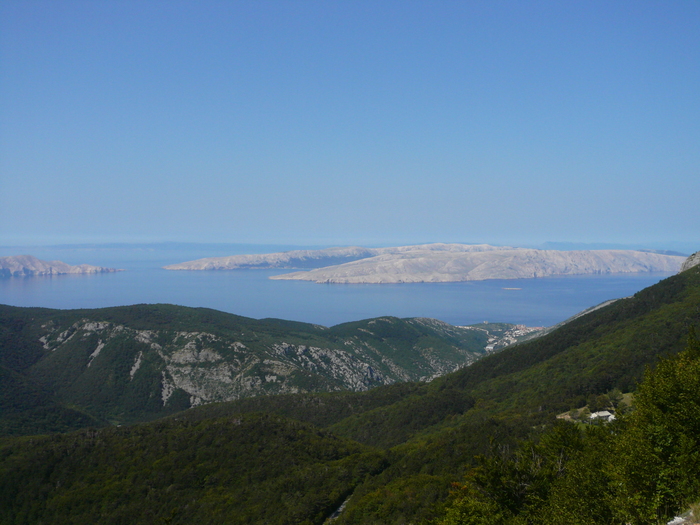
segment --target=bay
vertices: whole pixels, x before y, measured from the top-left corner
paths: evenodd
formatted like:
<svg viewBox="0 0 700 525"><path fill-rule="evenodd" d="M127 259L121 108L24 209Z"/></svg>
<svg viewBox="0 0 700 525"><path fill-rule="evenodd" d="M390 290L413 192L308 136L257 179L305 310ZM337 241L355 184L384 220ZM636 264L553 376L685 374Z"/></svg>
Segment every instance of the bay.
<svg viewBox="0 0 700 525"><path fill-rule="evenodd" d="M211 255L211 248L204 254L183 250L149 250L113 247L111 251L63 249L36 255L48 259L52 256L71 264L86 263L127 268L124 272L102 274L0 279L0 303L17 306L45 307L62 309L107 307L144 303L164 303L211 308L253 318L279 318L330 326L345 322L382 316L413 317L431 317L456 325L465 325L483 322L504 322L534 326L552 326L586 309L608 300L629 296L671 275L664 273L621 274L552 277L536 279L477 281L456 283L361 284L319 284L301 281L273 281L268 277L285 272L277 270L198 271L169 271L162 269L164 265ZM222 253L233 254L231 247L221 247Z"/></svg>

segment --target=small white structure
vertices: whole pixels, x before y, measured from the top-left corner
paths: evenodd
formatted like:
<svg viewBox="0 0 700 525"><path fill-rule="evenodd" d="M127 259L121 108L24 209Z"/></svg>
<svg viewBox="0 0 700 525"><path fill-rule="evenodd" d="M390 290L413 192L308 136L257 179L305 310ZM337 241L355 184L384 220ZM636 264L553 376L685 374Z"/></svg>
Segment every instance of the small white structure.
<svg viewBox="0 0 700 525"><path fill-rule="evenodd" d="M604 421L608 422L612 421L616 419L614 414L613 414L608 411L597 411L599 412L595 412L590 415L590 420L598 419L602 419Z"/></svg>

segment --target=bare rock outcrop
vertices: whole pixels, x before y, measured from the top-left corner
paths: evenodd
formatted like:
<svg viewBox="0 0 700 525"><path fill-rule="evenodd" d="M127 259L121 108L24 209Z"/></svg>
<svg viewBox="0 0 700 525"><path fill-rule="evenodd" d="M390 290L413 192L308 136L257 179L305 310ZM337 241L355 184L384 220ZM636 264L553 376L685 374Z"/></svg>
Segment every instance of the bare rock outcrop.
<svg viewBox="0 0 700 525"><path fill-rule="evenodd" d="M687 258L683 263L680 269L680 273L681 272L685 271L695 266L700 265L700 251L696 252Z"/></svg>

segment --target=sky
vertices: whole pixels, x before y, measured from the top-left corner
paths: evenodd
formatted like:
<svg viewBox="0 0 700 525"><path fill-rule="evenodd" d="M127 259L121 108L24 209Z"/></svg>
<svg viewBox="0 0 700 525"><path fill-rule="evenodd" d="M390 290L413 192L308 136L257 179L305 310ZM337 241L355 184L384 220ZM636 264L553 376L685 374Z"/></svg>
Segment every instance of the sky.
<svg viewBox="0 0 700 525"><path fill-rule="evenodd" d="M386 245L431 242L481 242L519 245L556 241L606 243L700 242L700 1L679 1L353 1L3 0L0 4L0 245L99 242L216 242L303 245Z"/></svg>

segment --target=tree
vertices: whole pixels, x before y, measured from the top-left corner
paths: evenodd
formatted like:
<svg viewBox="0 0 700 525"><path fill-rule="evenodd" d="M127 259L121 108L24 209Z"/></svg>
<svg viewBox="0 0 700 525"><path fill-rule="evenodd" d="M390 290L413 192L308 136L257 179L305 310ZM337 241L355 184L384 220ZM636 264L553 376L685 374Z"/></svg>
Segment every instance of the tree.
<svg viewBox="0 0 700 525"><path fill-rule="evenodd" d="M648 370L635 395L635 410L628 418L628 427L619 435L611 475L620 492L616 502L620 519L636 525L665 522L677 512L698 499L700 492L700 387L700 343L691 329L686 350L674 356L660 361L655 370Z"/></svg>
<svg viewBox="0 0 700 525"><path fill-rule="evenodd" d="M608 393L608 397L613 408L617 408L619 404L623 401L623 395L621 391L617 388L614 389Z"/></svg>
<svg viewBox="0 0 700 525"><path fill-rule="evenodd" d="M440 525L514 525L532 523L549 497L549 493L553 483L565 474L565 466L571 455L579 453L583 449L584 437L578 426L565 422L558 422L535 439L522 442L513 453L508 447L493 446L489 455L479 458L480 465L468 472L466 483L460 485L443 519L435 522Z"/></svg>

